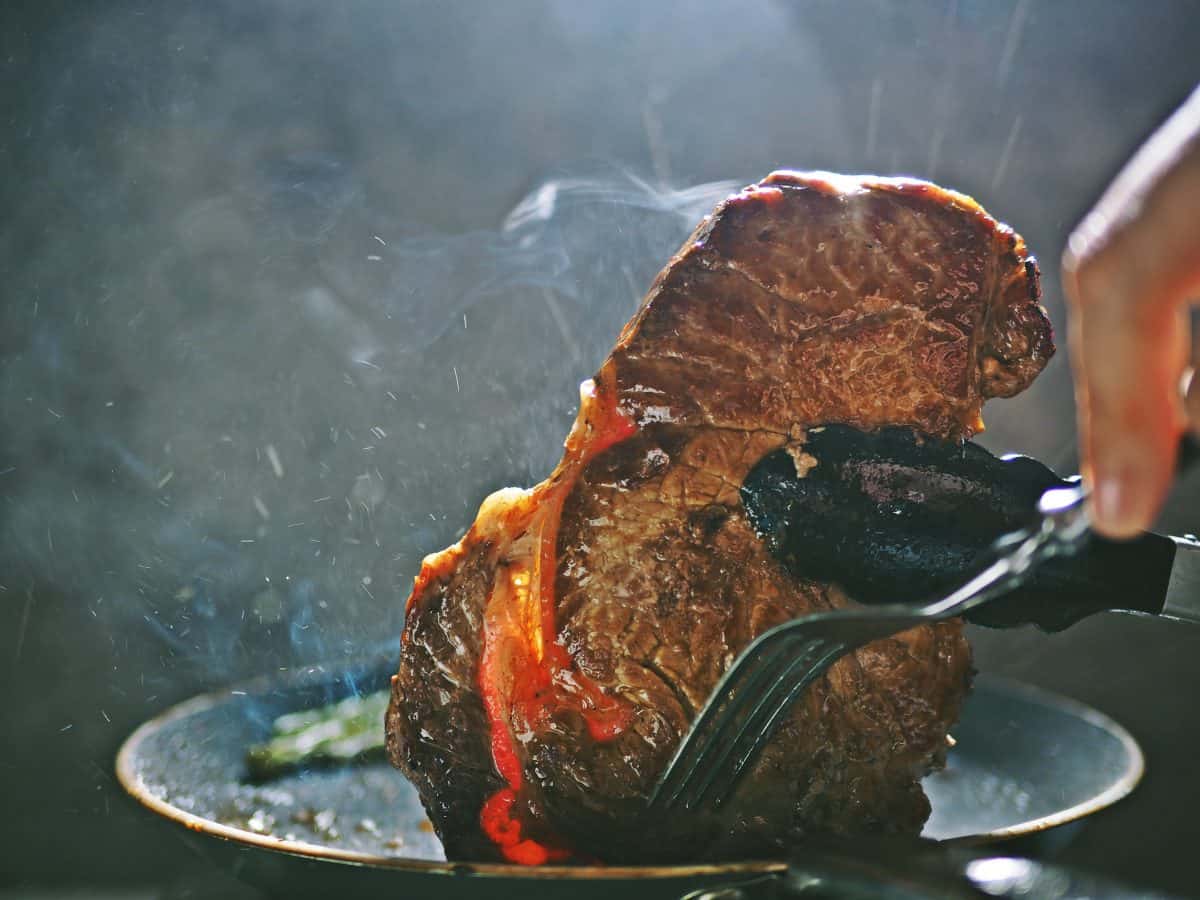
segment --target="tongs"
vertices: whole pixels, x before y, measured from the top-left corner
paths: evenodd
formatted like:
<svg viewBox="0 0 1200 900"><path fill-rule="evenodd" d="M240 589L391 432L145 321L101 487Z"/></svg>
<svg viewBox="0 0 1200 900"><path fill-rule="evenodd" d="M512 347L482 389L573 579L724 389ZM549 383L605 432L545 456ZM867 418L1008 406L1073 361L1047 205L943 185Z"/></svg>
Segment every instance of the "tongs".
<svg viewBox="0 0 1200 900"><path fill-rule="evenodd" d="M1162 577L1164 560L1169 573L1165 591L1114 596L1108 590L1089 591L1089 573L1076 573L1074 592L1062 586L1048 598L1017 591L1051 560L1074 557L1092 541L1085 486L1079 478L1061 480L1038 462L1025 457L997 459L985 451L938 443L898 428L875 436L840 425L811 431L804 445L804 472L801 476L794 451L765 459L747 479L741 494L751 519L777 556L800 574L841 582L855 598L866 597L915 566L928 579L963 577L947 571L962 554L967 527L957 520L964 512L1011 525L1022 491L1038 490L1035 516L993 541L958 587L928 603L892 603L814 614L779 625L758 637L741 653L713 691L651 795L650 809L721 807L767 743L796 699L839 658L862 646L922 624L964 615L994 605L988 624L1009 626L1031 622L1053 631L1093 613L1110 610L1162 615L1200 624L1200 544L1194 539L1146 535L1138 545L1106 544L1128 569L1130 549L1156 571L1133 574L1143 584ZM1181 446L1181 469L1200 456L1190 437Z"/></svg>

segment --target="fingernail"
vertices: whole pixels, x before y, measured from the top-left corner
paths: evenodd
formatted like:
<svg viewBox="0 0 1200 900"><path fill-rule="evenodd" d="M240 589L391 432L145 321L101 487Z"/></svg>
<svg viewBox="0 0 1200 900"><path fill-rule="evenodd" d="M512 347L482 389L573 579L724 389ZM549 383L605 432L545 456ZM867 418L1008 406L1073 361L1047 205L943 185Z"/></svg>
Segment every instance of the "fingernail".
<svg viewBox="0 0 1200 900"><path fill-rule="evenodd" d="M1092 499L1094 525L1098 531L1113 537L1126 537L1135 534L1149 524L1144 520L1148 517L1150 499L1145 485L1140 483L1137 467L1118 466L1097 473Z"/></svg>
<svg viewBox="0 0 1200 900"><path fill-rule="evenodd" d="M1102 530L1108 530L1119 517L1122 491L1120 482L1112 477L1104 477L1095 484L1092 494L1093 517L1096 527Z"/></svg>

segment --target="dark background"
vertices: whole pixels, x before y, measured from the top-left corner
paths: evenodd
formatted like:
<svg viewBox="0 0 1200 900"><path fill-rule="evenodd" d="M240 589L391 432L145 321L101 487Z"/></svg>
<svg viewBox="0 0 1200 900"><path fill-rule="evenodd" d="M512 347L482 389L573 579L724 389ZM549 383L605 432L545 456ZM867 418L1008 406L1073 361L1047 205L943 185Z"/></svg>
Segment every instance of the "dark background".
<svg viewBox="0 0 1200 900"><path fill-rule="evenodd" d="M739 2L224 2L5 5L0 15L0 717L0 887L136 885L185 893L214 879L183 840L123 797L111 773L118 742L143 719L188 695L263 671L361 655L394 641L419 557L456 539L488 490L536 481L551 467L574 410L577 383L593 371L651 278L720 189L675 190L712 181L750 182L779 166L922 175L971 194L1020 231L1044 263L1046 304L1060 334L1065 320L1056 267L1067 232L1142 137L1200 81L1200 6L1186 1ZM977 634L979 666L1058 689L1114 715L1144 743L1149 773L1135 796L1089 824L1064 858L1186 895L1194 891L1200 632L1110 615L1051 638L1028 632ZM1076 464L1066 348L1028 393L985 410L987 447L1028 452L1067 472ZM1176 533L1200 527L1196 483L1182 484L1162 523ZM542 201L503 223L530 191Z"/></svg>

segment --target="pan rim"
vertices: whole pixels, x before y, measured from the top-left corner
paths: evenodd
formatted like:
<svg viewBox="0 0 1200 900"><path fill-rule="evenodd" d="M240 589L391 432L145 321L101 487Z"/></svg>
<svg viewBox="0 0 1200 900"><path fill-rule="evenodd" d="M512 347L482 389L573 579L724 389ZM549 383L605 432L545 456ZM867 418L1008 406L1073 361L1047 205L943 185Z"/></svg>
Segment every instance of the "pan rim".
<svg viewBox="0 0 1200 900"><path fill-rule="evenodd" d="M142 743L168 724L210 709L236 693L247 693L257 685L279 682L271 676L262 676L251 681L201 694L172 706L141 724L125 740L118 751L115 769L119 783L136 801L165 819L198 833L238 844L308 859L356 866L443 875L551 880L592 879L678 879L722 875L768 874L786 871L787 863L781 860L756 860L645 866L580 866L550 865L533 867L502 863L432 860L367 853L253 832L191 813L159 797L142 778L136 763ZM941 841L947 845L976 846L1012 840L1077 821L1117 803L1135 789L1145 773L1145 757L1138 742L1124 726L1087 704L1020 681L994 676L982 676L977 680L1010 695L1019 695L1038 705L1053 708L1087 722L1117 738L1126 754L1127 766L1108 788L1073 806L1011 826ZM325 667L311 665L287 680L303 683L305 676L326 675Z"/></svg>

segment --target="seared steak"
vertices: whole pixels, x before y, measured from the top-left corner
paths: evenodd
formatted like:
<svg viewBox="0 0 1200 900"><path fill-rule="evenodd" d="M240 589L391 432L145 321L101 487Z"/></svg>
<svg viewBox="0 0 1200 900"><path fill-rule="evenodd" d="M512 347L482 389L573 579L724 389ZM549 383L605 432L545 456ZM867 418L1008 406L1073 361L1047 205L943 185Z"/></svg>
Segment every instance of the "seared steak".
<svg viewBox="0 0 1200 900"><path fill-rule="evenodd" d="M812 832L919 831L930 809L918 781L940 763L969 682L970 652L958 622L920 628L847 656L804 696L732 801L718 813L649 823L642 812L647 795L720 675L753 637L788 618L854 602L833 585L798 580L769 554L742 509L738 490L747 472L770 451L789 449L800 473L817 462L804 453L805 427L838 421L866 429L903 424L940 438L962 440L980 429L983 400L1024 390L1054 352L1049 324L1039 304L1038 269L1019 238L968 198L923 182L778 172L718 205L660 274L599 373L583 386L580 412L560 464L546 481L530 490L505 490L486 499L473 526L458 544L426 559L409 600L400 663L387 720L390 757L417 786L449 857L537 863L560 860L642 861L776 853Z"/></svg>

